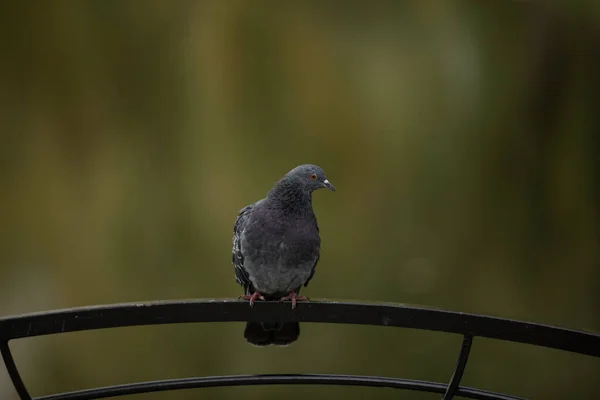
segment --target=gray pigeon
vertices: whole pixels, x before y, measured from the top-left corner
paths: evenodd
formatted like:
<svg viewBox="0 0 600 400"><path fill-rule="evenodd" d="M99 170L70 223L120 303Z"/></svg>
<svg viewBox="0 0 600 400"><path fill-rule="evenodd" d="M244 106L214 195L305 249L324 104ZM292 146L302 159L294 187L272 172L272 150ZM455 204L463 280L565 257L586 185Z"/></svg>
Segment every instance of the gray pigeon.
<svg viewBox="0 0 600 400"><path fill-rule="evenodd" d="M254 305L255 300L290 300L294 309L297 301L308 300L305 296L299 296L300 287L307 285L313 275L319 259L320 245L319 228L312 207L312 191L325 187L335 192L335 187L328 181L323 170L315 165L306 164L294 168L275 184L266 197L240 210L234 226L232 259L236 280L244 289L243 299L249 300L250 306ZM274 344L279 345L287 345L297 340L299 333L299 323L290 321L282 323L278 322L247 322L244 335L249 343L259 346Z"/></svg>

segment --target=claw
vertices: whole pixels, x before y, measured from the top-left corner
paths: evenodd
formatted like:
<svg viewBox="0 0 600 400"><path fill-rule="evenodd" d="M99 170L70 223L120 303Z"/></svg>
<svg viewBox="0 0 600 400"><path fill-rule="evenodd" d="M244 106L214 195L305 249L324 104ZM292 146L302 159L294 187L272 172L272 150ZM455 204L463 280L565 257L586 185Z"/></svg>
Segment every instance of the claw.
<svg viewBox="0 0 600 400"><path fill-rule="evenodd" d="M252 308L256 299L265 300L264 296L260 293L257 291L256 291L251 295L245 295L238 297L241 299L245 300L249 300L250 305Z"/></svg>
<svg viewBox="0 0 600 400"><path fill-rule="evenodd" d="M305 296L297 296L295 292L296 291L291 291L288 295L281 298L280 297L280 301L291 300L292 304L292 309L295 309L297 301L309 301L309 299Z"/></svg>

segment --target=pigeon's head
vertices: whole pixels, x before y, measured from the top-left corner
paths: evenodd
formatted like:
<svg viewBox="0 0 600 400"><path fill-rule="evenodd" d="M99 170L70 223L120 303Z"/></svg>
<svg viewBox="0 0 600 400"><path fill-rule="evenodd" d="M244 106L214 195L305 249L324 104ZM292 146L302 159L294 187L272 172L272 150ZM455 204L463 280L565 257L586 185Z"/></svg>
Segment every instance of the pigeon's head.
<svg viewBox="0 0 600 400"><path fill-rule="evenodd" d="M288 182L292 182L296 185L300 186L310 193L315 190L322 188L327 188L335 192L335 188L328 180L323 169L318 166L309 164L304 165L301 165L288 172L283 179Z"/></svg>

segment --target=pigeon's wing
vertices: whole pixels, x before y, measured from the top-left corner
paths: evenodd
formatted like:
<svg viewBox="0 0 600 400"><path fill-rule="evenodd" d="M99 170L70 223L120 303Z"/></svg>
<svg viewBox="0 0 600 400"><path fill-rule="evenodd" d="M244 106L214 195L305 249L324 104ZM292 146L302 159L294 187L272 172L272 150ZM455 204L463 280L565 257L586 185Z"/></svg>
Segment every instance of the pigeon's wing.
<svg viewBox="0 0 600 400"><path fill-rule="evenodd" d="M233 236L232 261L234 268L236 282L243 286L243 287L246 292L251 285L248 274L244 266L244 255L241 246L241 238L248 220L249 215L255 207L256 202L241 209L237 217L234 225Z"/></svg>

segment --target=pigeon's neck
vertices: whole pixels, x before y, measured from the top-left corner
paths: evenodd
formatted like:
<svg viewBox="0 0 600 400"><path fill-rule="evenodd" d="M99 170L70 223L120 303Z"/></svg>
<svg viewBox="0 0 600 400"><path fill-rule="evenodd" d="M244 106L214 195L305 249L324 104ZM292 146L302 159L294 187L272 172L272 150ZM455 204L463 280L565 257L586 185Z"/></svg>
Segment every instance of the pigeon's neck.
<svg viewBox="0 0 600 400"><path fill-rule="evenodd" d="M312 196L310 192L296 186L282 182L271 189L267 196L268 202L271 208L284 210L289 213L299 214L308 213L312 213Z"/></svg>

